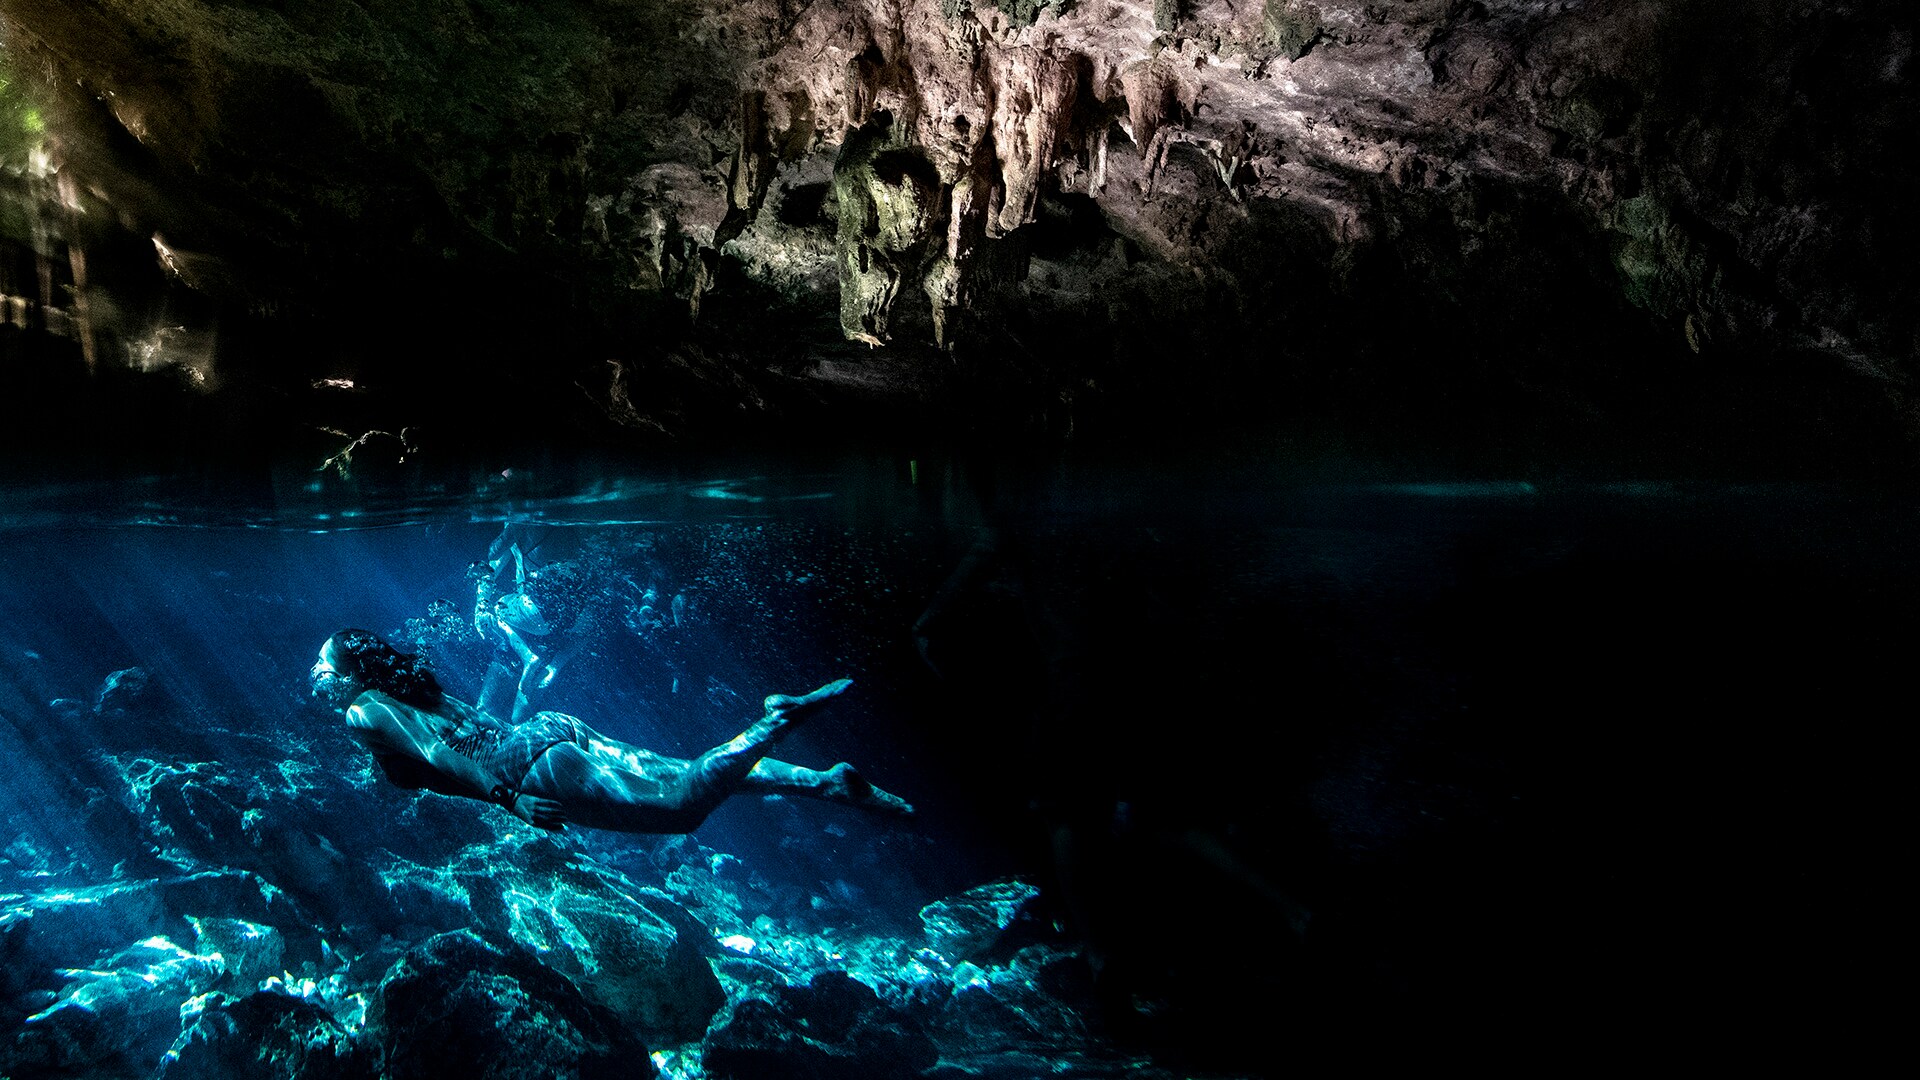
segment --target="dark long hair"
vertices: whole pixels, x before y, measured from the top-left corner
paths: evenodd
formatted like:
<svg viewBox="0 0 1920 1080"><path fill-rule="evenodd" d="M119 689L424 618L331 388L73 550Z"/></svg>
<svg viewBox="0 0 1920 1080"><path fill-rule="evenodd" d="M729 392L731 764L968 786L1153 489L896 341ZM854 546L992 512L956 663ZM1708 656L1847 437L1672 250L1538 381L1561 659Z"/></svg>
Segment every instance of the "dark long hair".
<svg viewBox="0 0 1920 1080"><path fill-rule="evenodd" d="M433 708L441 702L444 693L423 657L399 652L376 634L362 629L345 629L330 638L338 649L342 664L335 667L339 674L356 682L364 689L381 691L403 702L423 708Z"/></svg>

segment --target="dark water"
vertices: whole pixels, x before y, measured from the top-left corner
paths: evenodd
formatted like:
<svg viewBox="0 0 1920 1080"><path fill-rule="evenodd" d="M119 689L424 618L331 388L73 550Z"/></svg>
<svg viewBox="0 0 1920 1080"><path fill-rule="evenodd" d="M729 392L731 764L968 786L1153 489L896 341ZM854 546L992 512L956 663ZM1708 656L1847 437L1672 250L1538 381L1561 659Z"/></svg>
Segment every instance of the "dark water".
<svg viewBox="0 0 1920 1080"><path fill-rule="evenodd" d="M1545 1062L1633 1052L1667 1039L1761 1050L1874 1030L1890 1006L1873 987L1912 956L1904 743L1917 624L1913 506L1884 488L1505 464L1477 468L1270 449L1168 466L1060 461L1037 467L885 454L781 465L550 464L455 471L362 471L351 482L299 468L117 479L19 479L8 485L0 582L0 705L8 836L0 886L17 912L51 892L220 865L259 870L341 943L383 963L439 926L367 907L328 876L386 851L428 868L496 835L471 832L488 807L392 790L307 692L306 671L328 633L355 624L428 652L449 691L472 700L489 653L471 629L472 565L511 519L610 554L610 589L684 597L679 625L612 624L561 675L546 702L628 742L689 756L736 733L764 696L852 675L855 690L781 747L780 757L820 768L843 759L920 808L906 824L799 800L734 799L685 843L577 831L556 844L647 885L730 854L786 937L842 949L857 977L910 979L908 953L862 954L849 941L912 941L923 904L1014 874L1042 890L1012 934L1083 958L1088 984L1063 999L1108 1068L1264 1076L1325 1055L1493 1059L1546 1040ZM128 796L141 759L286 780L235 787L234 829L249 805L337 854L294 866L269 846L159 834L154 811ZM61 988L16 976L4 1019L17 1032ZM136 666L151 676L146 695L95 709L103 678ZM369 990L381 975L372 961L343 969ZM1068 1050L1023 1033L1041 1058ZM693 1051L668 1067L698 1076Z"/></svg>

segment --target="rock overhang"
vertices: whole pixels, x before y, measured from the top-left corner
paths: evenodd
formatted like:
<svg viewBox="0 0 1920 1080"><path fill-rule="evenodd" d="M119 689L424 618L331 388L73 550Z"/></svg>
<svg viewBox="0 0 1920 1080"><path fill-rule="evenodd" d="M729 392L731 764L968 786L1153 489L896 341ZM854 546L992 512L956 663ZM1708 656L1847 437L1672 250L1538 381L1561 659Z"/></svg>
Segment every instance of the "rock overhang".
<svg viewBox="0 0 1920 1080"><path fill-rule="evenodd" d="M1786 5L1300 0L1015 5L903 3L565 5L537 28L479 2L429 21L401 6L338 4L293 16L259 5L94 5L84 10L5 0L9 49L60 74L74 169L94 171L98 193L142 231L165 222L247 269L212 278L251 303L334 305L357 290L410 288L433 316L474 315L492 282L532 319L565 330L557 351L618 356L611 385L595 360L549 364L617 421L660 425L659 398L707 397L759 412L799 409L850 384L833 374L876 347L862 393L967 398L944 378L886 376L955 357L1032 354L1011 380L1036 401L1168 390L1181 380L1144 377L1183 328L1203 363L1197 382L1306 370L1243 388L1275 399L1309 395L1344 364L1381 371L1373 386L1399 383L1410 341L1456 385L1492 368L1511 384L1593 397L1563 366L1621 374L1607 350L1690 356L1806 355L1902 415L1912 353L1912 276L1895 256L1913 216L1893 199L1895 120L1912 100L1911 37L1892 4L1805 13ZM1041 251L1063 209L1091 226L1063 250Z"/></svg>

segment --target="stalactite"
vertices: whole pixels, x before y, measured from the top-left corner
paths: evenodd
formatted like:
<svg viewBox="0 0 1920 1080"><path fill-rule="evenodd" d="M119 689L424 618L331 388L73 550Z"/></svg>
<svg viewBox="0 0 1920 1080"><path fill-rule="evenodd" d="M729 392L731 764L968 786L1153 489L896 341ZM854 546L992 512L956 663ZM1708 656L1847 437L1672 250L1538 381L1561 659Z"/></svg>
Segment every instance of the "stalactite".
<svg viewBox="0 0 1920 1080"><path fill-rule="evenodd" d="M715 271L714 266L718 258L717 251L709 249L697 251L692 264L688 298L689 308L689 321L695 323L699 322L702 300L712 285Z"/></svg>
<svg viewBox="0 0 1920 1080"><path fill-rule="evenodd" d="M930 236L942 210L943 186L938 172L920 148L902 143L902 135L886 112L876 112L868 124L847 137L832 175L839 216L837 239L842 330L847 338L875 345L886 343L891 312L906 275L918 272L924 259L924 241Z"/></svg>
<svg viewBox="0 0 1920 1080"><path fill-rule="evenodd" d="M719 248L741 233L759 212L774 174L774 139L768 124L767 95L762 91L751 91L742 96L740 112L741 142L732 159L727 190L728 210L715 235L714 246Z"/></svg>
<svg viewBox="0 0 1920 1080"><path fill-rule="evenodd" d="M1156 135L1162 125L1174 119L1177 102L1174 78L1163 63L1157 59L1133 64L1120 77L1127 104L1130 135L1143 159L1149 155Z"/></svg>
<svg viewBox="0 0 1920 1080"><path fill-rule="evenodd" d="M1111 125L1106 123L1100 123L1094 133L1091 172L1088 188L1089 196L1097 198L1105 192L1108 148Z"/></svg>
<svg viewBox="0 0 1920 1080"><path fill-rule="evenodd" d="M968 174L962 176L949 192L946 248L928 269L923 286L930 300L936 345L945 348L952 344L955 317L970 301L969 286L974 256L985 236L989 193L992 185L981 164L976 163Z"/></svg>
<svg viewBox="0 0 1920 1080"><path fill-rule="evenodd" d="M885 75L885 59L878 46L869 42L865 48L848 61L845 79L846 85L846 102L845 118L849 129L858 129L867 125L879 103L879 98Z"/></svg>
<svg viewBox="0 0 1920 1080"><path fill-rule="evenodd" d="M49 251L52 241L44 222L36 212L33 219L32 231L37 273L39 321L44 329L47 322L47 316L54 308L54 271Z"/></svg>
<svg viewBox="0 0 1920 1080"><path fill-rule="evenodd" d="M97 372L98 357L93 322L90 309L85 252L83 246L76 241L68 245L69 261L74 282L73 316L84 362L90 374Z"/></svg>
<svg viewBox="0 0 1920 1080"><path fill-rule="evenodd" d="M102 168L82 185L144 231L165 227L201 250L160 255L187 288L251 294L219 260L245 251L263 285L299 293L309 269L364 249L372 265L475 265L468 256L506 242L536 273L606 285L576 294L614 327L669 292L713 319L716 259L732 260L797 308L831 303L838 270L850 334L881 340L899 288L925 292L936 340L951 342L995 239L1019 234L1056 189L1069 265L1029 283L994 273L1008 300L1115 307L1088 296L1147 259L1203 271L1258 263L1237 223L1312 220L1338 252L1399 232L1402 218L1434 229L1407 270L1451 299L1506 236L1486 219L1502 199L1570 217L1593 243L1553 258L1601 261L1568 279L1616 281L1620 299L1706 351L1789 326L1812 351L1891 372L1910 369L1899 184L1847 185L1882 173L1901 143L1913 37L1889 0L1743 18L1781 5L1720 5L1706 15L1677 0L1600 4L1251 0L1098 4L921 0L725 5L574 4L488 14L503 33L466 32L417 5L369 5L353 20L279 18L265 1L0 0L21 92L42 85L70 165ZM16 309L55 333L94 337L101 364L114 363L121 246L91 209L82 232L51 206L17 228ZM938 174L930 187L849 176L837 257L822 227L832 150L883 112L894 119L887 145ZM0 143L8 175L46 191L56 183L37 131L15 124L21 139ZM1761 137L1807 111L1806 138ZM1134 154L1115 152L1113 128L1131 135ZM575 228L580 203L597 228Z"/></svg>
<svg viewBox="0 0 1920 1080"><path fill-rule="evenodd" d="M1000 172L1002 197L987 223L987 236L1001 237L1032 220L1043 176L1050 170L1069 125L1082 79L1082 58L1072 54L1025 46L999 55L995 73L998 92L992 118L993 142Z"/></svg>

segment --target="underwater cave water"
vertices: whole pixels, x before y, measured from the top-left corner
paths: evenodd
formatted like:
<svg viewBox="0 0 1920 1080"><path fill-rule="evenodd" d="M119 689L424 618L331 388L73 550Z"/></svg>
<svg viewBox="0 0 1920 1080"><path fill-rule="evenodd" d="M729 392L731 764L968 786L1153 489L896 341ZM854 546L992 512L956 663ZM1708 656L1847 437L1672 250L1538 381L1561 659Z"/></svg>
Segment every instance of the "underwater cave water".
<svg viewBox="0 0 1920 1080"><path fill-rule="evenodd" d="M1567 1063L1681 1038L1768 1051L1830 1011L1866 1032L1884 1011L1862 971L1911 953L1893 915L1907 906L1902 687L1919 639L1912 505L1881 490L1533 467L1482 471L1277 450L1204 464L1014 469L934 455L660 470L606 462L429 474L404 467L6 481L0 566L0 1076L737 1076L1269 1076L1327 1055L1494 1059L1538 1038ZM906 819L805 798L739 793L689 836L537 830L490 804L396 786L309 685L317 649L336 630L361 626L426 659L446 692L472 703L504 647L477 594L480 579L540 599L565 658L533 700L623 742L686 758L727 740L761 715L761 699L851 676L854 686L780 744L774 756L819 770L843 761L917 807ZM533 584L486 564L519 542Z"/></svg>

